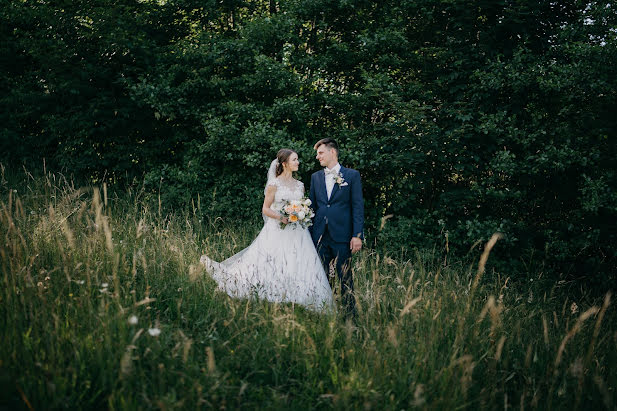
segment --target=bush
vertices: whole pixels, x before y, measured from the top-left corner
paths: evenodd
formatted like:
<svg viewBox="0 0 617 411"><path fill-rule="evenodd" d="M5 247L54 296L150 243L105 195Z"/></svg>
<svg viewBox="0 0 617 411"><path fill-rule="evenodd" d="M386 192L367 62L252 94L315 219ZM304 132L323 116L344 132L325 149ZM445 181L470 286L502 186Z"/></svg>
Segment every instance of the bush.
<svg viewBox="0 0 617 411"><path fill-rule="evenodd" d="M161 5L145 2L96 7L81 1L63 10L51 4L14 3L1 11L3 34L12 40L0 46L4 70L0 82L5 92L0 97L0 142L4 161L39 165L43 157L51 169L63 168L86 180L119 182L145 179L146 188L165 209L179 209L197 201L204 216L258 221L266 169L279 147L298 149L302 163L299 177L306 182L317 166L311 146L323 137L335 137L342 147L342 164L359 170L363 178L369 240L396 249L411 245L432 248L448 231L451 253L465 255L477 239L486 239L494 230L504 230L505 244L494 257L508 264L540 251L555 275L593 276L608 281L617 262L617 197L611 188L616 186L617 68L616 9L596 3L481 3L465 1L411 3L325 2L301 1L257 3L171 1ZM379 232L382 217L393 214L387 225ZM50 25L57 33L48 37Z"/></svg>

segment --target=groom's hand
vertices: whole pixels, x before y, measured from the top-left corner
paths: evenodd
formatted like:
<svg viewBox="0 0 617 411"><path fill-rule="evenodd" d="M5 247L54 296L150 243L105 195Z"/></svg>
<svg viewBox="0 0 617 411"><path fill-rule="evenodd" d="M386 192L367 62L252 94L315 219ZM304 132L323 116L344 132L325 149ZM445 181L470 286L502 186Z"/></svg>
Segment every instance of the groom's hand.
<svg viewBox="0 0 617 411"><path fill-rule="evenodd" d="M352 237L351 241L350 242L350 248L353 254L354 253L355 253L361 249L362 245L362 241L360 238L356 237Z"/></svg>

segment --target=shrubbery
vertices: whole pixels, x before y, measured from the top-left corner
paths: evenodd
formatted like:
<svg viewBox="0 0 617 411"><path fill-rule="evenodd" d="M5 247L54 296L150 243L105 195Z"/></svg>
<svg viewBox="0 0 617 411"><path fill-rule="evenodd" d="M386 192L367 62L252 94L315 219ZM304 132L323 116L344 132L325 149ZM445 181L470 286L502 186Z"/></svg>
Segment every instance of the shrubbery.
<svg viewBox="0 0 617 411"><path fill-rule="evenodd" d="M2 65L0 107L3 159L39 165L43 156L51 167L61 167L84 179L142 180L167 208L182 208L198 198L205 216L258 220L266 168L280 146L297 149L303 162L299 175L305 182L316 166L311 145L323 136L339 139L344 165L359 169L363 177L370 242L393 252L403 247L446 247L453 253L466 253L474 243L498 230L506 235L495 256L510 264L534 254L552 266L553 273L606 278L617 261L616 127L617 87L616 8L589 2L527 3L461 1L397 2L289 1L208 3L176 0L165 3L114 2L114 7L96 7L85 1L62 6L49 3L14 3L0 12L3 37L11 39L0 47ZM380 231L382 217L392 215Z"/></svg>

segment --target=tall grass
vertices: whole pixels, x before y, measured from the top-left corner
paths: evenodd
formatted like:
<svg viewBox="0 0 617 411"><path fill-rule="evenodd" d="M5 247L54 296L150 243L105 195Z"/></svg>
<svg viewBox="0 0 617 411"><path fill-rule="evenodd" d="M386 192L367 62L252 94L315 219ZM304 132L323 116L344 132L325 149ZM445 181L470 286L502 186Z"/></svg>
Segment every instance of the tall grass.
<svg viewBox="0 0 617 411"><path fill-rule="evenodd" d="M106 186L78 188L59 175L8 177L2 168L0 179L0 315L2 340L0 346L0 407L19 408L246 408L339 408L393 409L410 408L507 408L528 409L615 408L617 328L610 292L598 299L583 292L568 292L568 282L548 283L541 272L529 274L528 280L515 283L506 274L485 269L497 236L487 245L481 261L451 262L444 267L442 255L416 252L413 258L396 260L366 249L353 259L359 317L355 327L335 314L319 315L294 305L231 299L218 292L197 261L204 252L220 260L248 245L260 227L200 220L199 203L184 213L163 216L158 207L150 208L139 190L113 194Z"/></svg>

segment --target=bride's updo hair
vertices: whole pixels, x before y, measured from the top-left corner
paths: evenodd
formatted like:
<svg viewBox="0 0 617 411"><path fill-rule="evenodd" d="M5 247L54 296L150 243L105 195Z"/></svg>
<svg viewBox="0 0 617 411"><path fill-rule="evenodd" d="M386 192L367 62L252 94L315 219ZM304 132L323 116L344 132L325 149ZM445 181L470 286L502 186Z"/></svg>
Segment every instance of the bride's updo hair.
<svg viewBox="0 0 617 411"><path fill-rule="evenodd" d="M297 154L294 150L283 148L278 151L277 156L278 164L276 168L276 177L277 177L282 174L284 170L283 163L286 163L289 159L289 158L293 153Z"/></svg>

